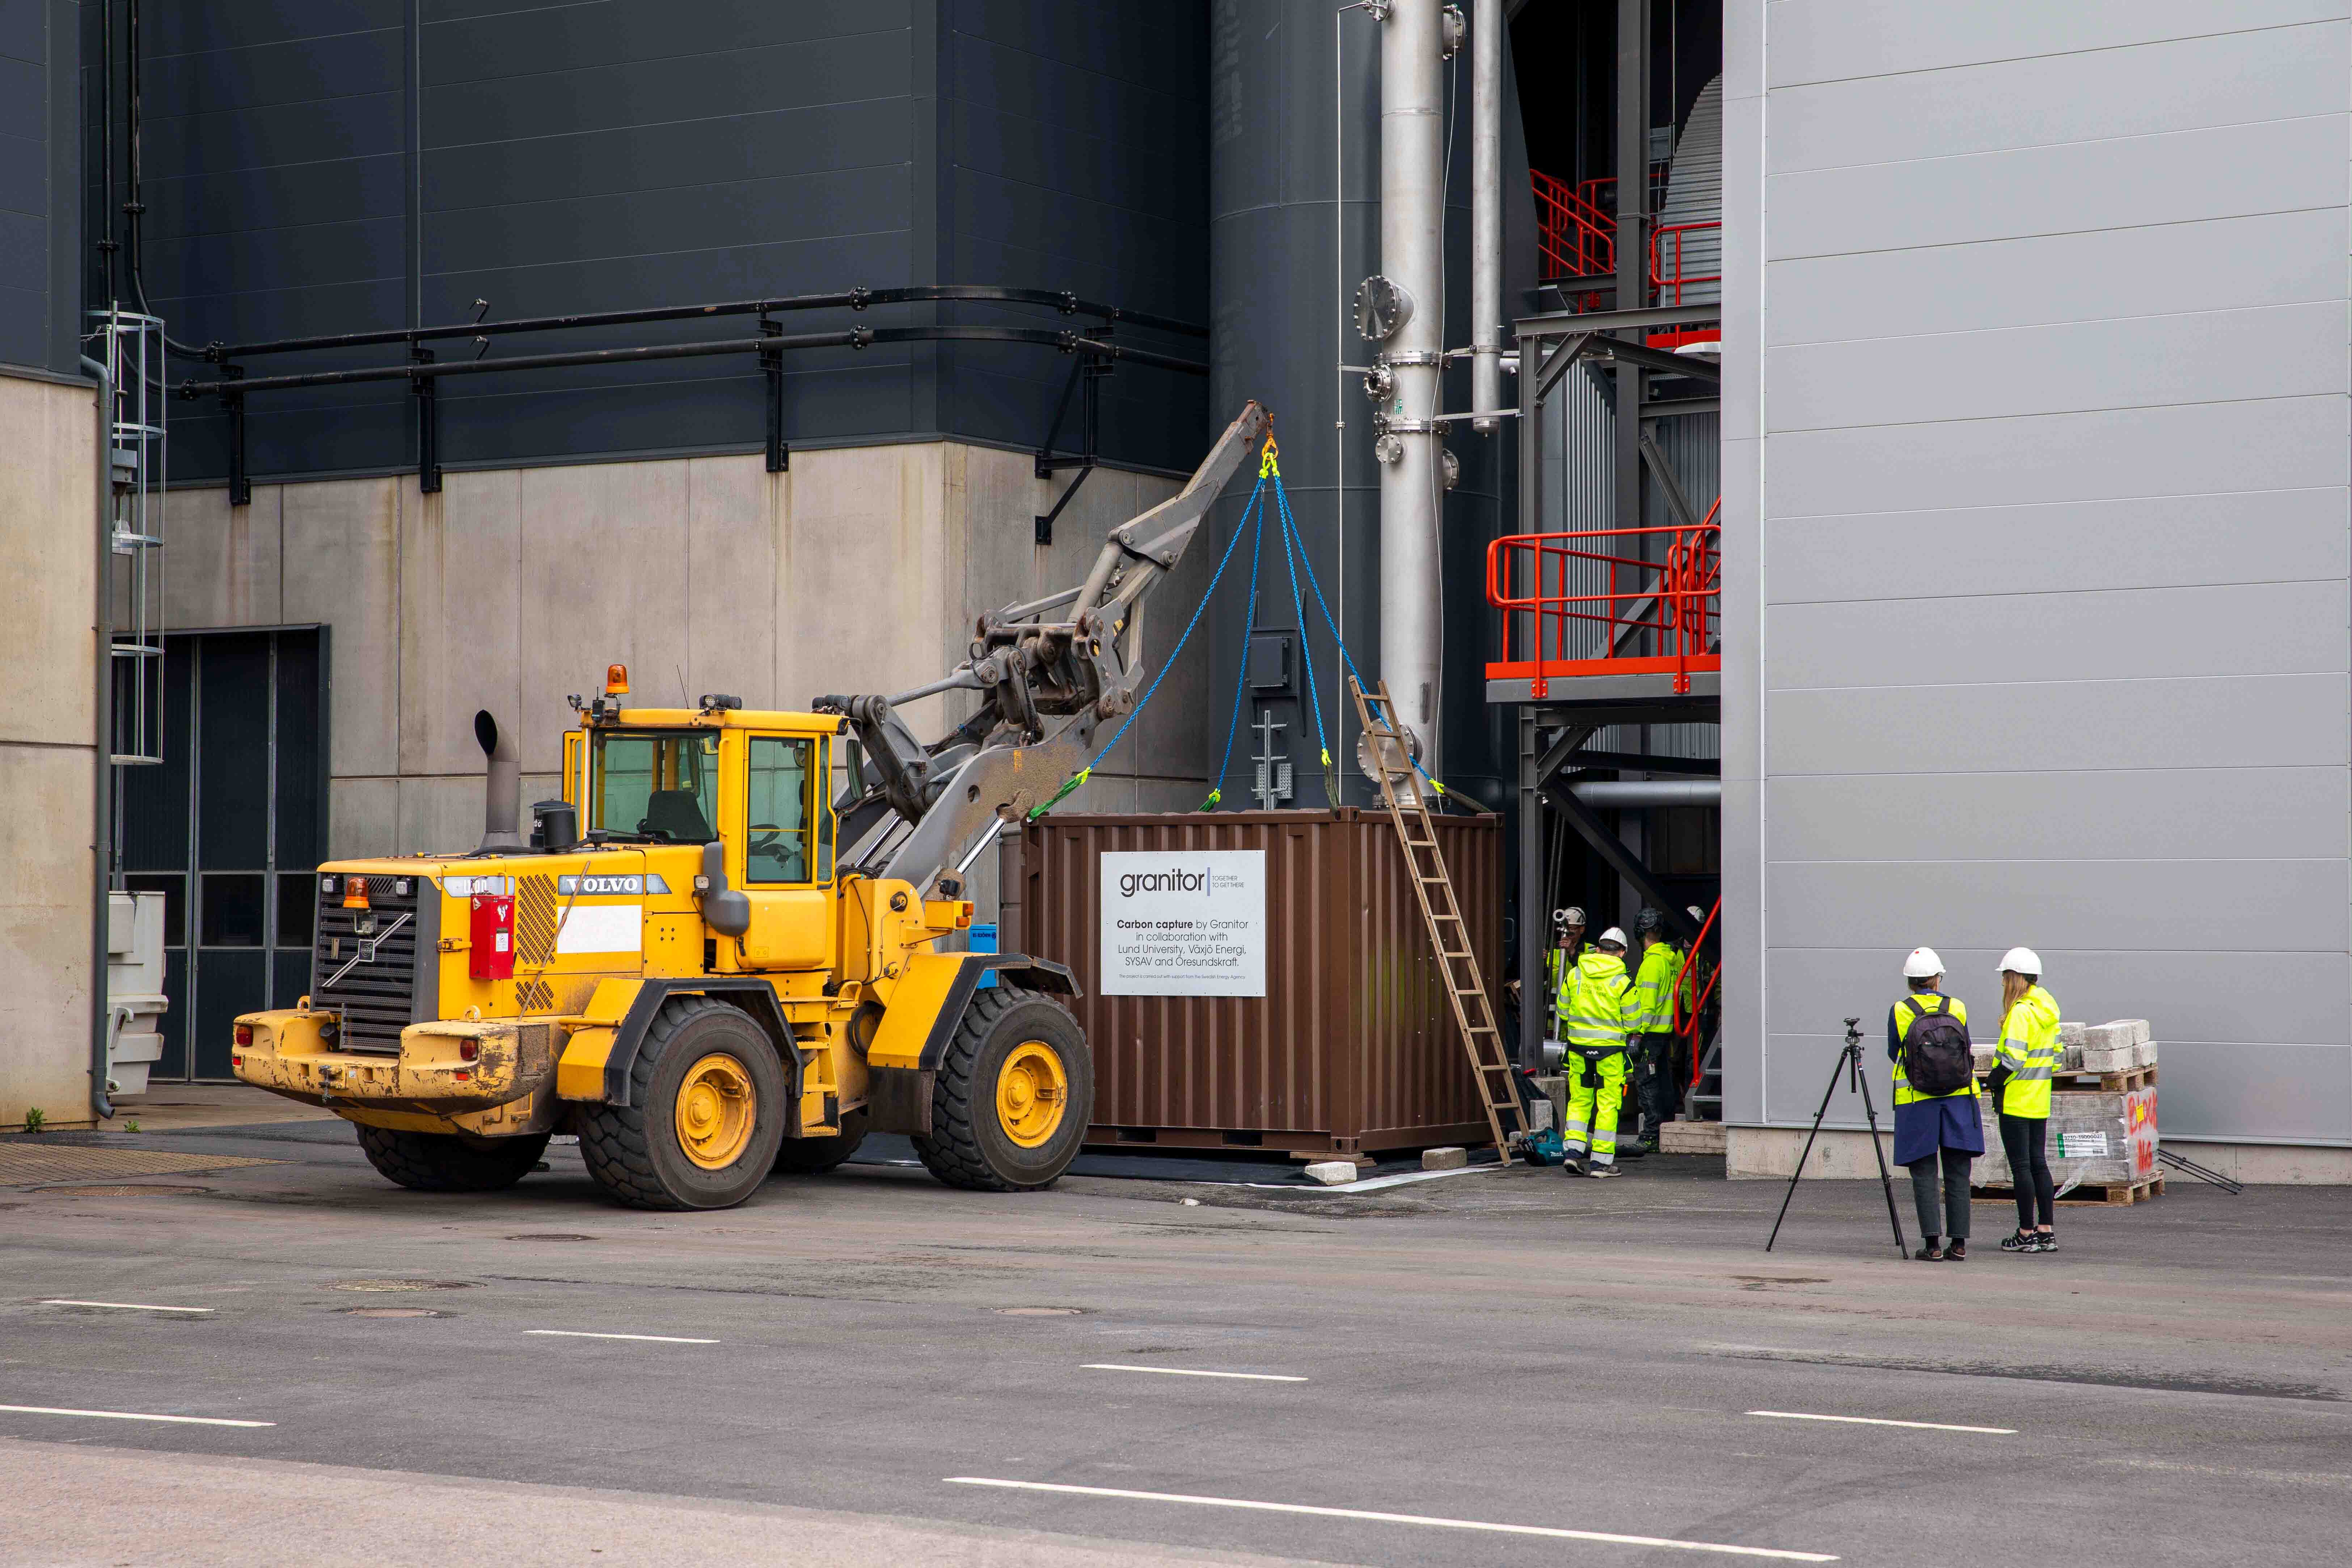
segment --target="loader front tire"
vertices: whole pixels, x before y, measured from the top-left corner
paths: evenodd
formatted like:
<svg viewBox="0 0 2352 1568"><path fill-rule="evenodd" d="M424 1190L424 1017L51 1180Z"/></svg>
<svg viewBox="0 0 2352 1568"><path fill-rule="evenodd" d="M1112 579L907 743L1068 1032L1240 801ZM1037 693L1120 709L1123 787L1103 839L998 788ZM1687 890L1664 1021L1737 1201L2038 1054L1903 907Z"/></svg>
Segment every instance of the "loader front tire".
<svg viewBox="0 0 2352 1568"><path fill-rule="evenodd" d="M609 1196L630 1207L658 1210L718 1210L742 1203L761 1184L775 1163L788 1108L789 1080L768 1035L747 1013L708 996L680 995L665 1001L648 1028L631 1069L630 1105L586 1105L577 1114L582 1152L590 1173Z"/></svg>
<svg viewBox="0 0 2352 1568"><path fill-rule="evenodd" d="M943 1184L974 1191L1008 1192L1042 1189L1059 1178L1080 1150L1091 1115L1094 1089L1091 1057L1083 1032L1066 1007L1042 993L1002 983L975 992L934 1076L930 1133L911 1140L924 1164Z"/></svg>
<svg viewBox="0 0 2352 1568"><path fill-rule="evenodd" d="M454 1135L390 1130L361 1124L356 1127L359 1143L371 1163L386 1178L411 1190L445 1193L476 1193L499 1191L510 1187L538 1166L549 1141L549 1134L520 1135L480 1144Z"/></svg>

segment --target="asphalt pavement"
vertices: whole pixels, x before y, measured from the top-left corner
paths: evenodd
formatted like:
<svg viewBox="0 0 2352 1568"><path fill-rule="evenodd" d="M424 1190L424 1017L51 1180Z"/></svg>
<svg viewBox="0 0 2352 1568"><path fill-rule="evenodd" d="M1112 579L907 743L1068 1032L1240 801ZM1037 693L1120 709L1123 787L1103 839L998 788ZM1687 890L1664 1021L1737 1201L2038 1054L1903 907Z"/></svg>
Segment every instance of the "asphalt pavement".
<svg viewBox="0 0 2352 1568"><path fill-rule="evenodd" d="M2173 1188L2153 1205L2061 1210L2058 1255L1999 1254L2006 1207L1979 1205L1975 1258L1958 1266L1898 1260L1876 1184L1806 1182L1776 1251L1761 1250L1780 1187L1722 1182L1720 1161L1653 1157L1613 1184L1516 1167L1349 1192L1295 1187L1279 1166L1214 1184L1095 1173L1019 1197L955 1194L893 1163L772 1182L738 1211L648 1215L604 1204L569 1146L508 1194L412 1194L381 1182L340 1125L312 1122L75 1141L186 1156L198 1169L0 1190L0 1468L14 1494L0 1563L1110 1563L2046 1564L2341 1563L2352 1508L2352 1209L2338 1190ZM212 1155L279 1163L203 1170Z"/></svg>

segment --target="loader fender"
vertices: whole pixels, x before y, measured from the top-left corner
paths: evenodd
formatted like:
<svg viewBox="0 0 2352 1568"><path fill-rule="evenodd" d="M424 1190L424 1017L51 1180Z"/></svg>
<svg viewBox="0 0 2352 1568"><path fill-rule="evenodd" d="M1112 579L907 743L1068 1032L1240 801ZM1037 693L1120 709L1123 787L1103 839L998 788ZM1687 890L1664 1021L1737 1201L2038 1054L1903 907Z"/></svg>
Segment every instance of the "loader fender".
<svg viewBox="0 0 2352 1568"><path fill-rule="evenodd" d="M783 1017L772 984L759 976L709 976L600 982L587 1009L588 1024L573 1032L558 1068L559 1092L566 1099L592 1099L614 1106L630 1106L632 1070L649 1027L664 1002L673 995L705 994L740 1007L758 1023L775 1047L788 1079L787 1105L797 1106L803 1070L794 1037ZM797 1136L797 1119L785 1135Z"/></svg>
<svg viewBox="0 0 2352 1568"><path fill-rule="evenodd" d="M983 976L992 972L1014 984L1075 999L1081 992L1070 970L1062 964L1017 953L945 952L912 954L867 1051L869 1110L875 1131L929 1133L935 1074Z"/></svg>

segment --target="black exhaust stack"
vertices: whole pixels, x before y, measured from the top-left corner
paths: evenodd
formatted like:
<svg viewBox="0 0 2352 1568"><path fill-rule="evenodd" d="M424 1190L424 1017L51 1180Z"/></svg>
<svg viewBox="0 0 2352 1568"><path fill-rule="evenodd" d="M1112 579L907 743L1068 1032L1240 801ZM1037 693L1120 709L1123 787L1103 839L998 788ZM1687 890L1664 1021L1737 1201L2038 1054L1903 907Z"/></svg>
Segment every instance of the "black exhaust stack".
<svg viewBox="0 0 2352 1568"><path fill-rule="evenodd" d="M474 723L477 739L488 760L487 788L485 808L485 834L475 853L519 852L528 847L520 831L520 755L512 737L501 731L491 714L486 710L476 713Z"/></svg>

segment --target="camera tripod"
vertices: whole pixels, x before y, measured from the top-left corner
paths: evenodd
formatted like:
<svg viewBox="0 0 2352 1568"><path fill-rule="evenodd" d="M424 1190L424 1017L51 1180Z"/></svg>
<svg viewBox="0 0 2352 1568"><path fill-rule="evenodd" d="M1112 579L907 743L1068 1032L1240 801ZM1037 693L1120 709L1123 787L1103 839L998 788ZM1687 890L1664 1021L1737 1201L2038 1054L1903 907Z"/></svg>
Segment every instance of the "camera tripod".
<svg viewBox="0 0 2352 1568"><path fill-rule="evenodd" d="M1909 1254L1892 1186L1891 1176L1879 1134L1874 1105L1867 1076L1862 1069L1859 1017L1844 1018L1846 1028L1843 1047L1832 1071L1802 1153L1800 1157L1766 1247L1771 1250L1835 1090L1841 1068L1847 1078L1850 1091L1858 1088L1864 1103L1898 1255L1907 1258Z"/></svg>

